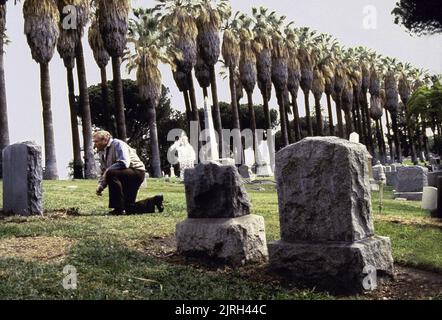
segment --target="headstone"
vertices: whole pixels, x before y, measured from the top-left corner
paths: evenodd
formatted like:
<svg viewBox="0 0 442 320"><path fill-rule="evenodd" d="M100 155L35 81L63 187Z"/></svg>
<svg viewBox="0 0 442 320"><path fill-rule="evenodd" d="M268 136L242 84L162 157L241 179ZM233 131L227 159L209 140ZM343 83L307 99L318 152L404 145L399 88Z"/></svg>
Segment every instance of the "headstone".
<svg viewBox="0 0 442 320"><path fill-rule="evenodd" d="M264 221L263 217L250 214L250 203L241 178L235 166L223 166L215 161L197 165L194 169L186 170L184 181L185 185L188 219L178 224L176 228L177 246L177 251L181 254L192 257L204 257L209 258L213 261L229 264L236 266L254 262L265 262L268 258Z"/></svg>
<svg viewBox="0 0 442 320"><path fill-rule="evenodd" d="M360 142L359 138L359 134L355 132L352 132L349 137L349 141L354 143L358 143Z"/></svg>
<svg viewBox="0 0 442 320"><path fill-rule="evenodd" d="M437 204L438 202L436 213L435 211L435 216L439 218L442 218L442 177L441 177L439 178L438 179L438 197Z"/></svg>
<svg viewBox="0 0 442 320"><path fill-rule="evenodd" d="M42 183L43 173L41 159L41 147L32 142L25 142L8 146L3 151L3 211L7 214L19 215L26 216L43 214L43 200Z"/></svg>
<svg viewBox="0 0 442 320"><path fill-rule="evenodd" d="M420 166L408 166L406 167L399 167L397 173L396 192L394 193L394 197L399 198L405 198L409 200L416 201L422 201L423 189L424 187L428 186L428 169Z"/></svg>
<svg viewBox="0 0 442 320"><path fill-rule="evenodd" d="M170 176L171 178L175 178L176 177L174 168L172 167L174 166L171 166L170 171Z"/></svg>
<svg viewBox="0 0 442 320"><path fill-rule="evenodd" d="M258 156L257 158L258 160L256 172L256 175L260 177L269 177L273 176L273 171L271 165L271 156L268 143L267 141L261 141L259 145L258 146Z"/></svg>
<svg viewBox="0 0 442 320"><path fill-rule="evenodd" d="M438 189L433 187L424 187L421 207L422 209L432 211L437 209Z"/></svg>
<svg viewBox="0 0 442 320"><path fill-rule="evenodd" d="M178 157L178 161L180 166L180 178L184 180L184 173L186 169L190 169L194 167L196 158L196 153L192 146L188 141L188 138L185 136L179 140L179 144L177 148Z"/></svg>
<svg viewBox="0 0 442 320"><path fill-rule="evenodd" d="M433 172L429 172L428 175L428 185L434 187L438 188L437 187L438 178L441 177L442 177L442 171L437 171Z"/></svg>
<svg viewBox="0 0 442 320"><path fill-rule="evenodd" d="M371 197L369 187L368 162L368 152L364 145L333 137L315 137L305 139L278 152L276 156L276 174L281 232L281 241L269 244L270 265L272 269L288 276L295 281L335 291L356 292L362 291L367 268L374 271L379 275L393 275L393 261L389 238L375 236L371 208Z"/></svg>
<svg viewBox="0 0 442 320"><path fill-rule="evenodd" d="M244 150L244 154L245 160L244 162L246 166L251 167L255 164L255 157L254 150L252 148L248 148Z"/></svg>

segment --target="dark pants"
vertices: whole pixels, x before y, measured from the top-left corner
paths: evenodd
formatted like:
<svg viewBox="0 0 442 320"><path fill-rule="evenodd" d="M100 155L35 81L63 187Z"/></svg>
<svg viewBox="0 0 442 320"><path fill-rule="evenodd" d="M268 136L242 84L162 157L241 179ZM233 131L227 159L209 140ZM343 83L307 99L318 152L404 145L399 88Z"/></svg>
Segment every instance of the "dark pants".
<svg viewBox="0 0 442 320"><path fill-rule="evenodd" d="M138 170L130 168L128 169L123 169L109 170L106 175L106 179L108 184L109 190L109 208L119 209L123 210L128 209L134 205L135 203L138 191L145 178L145 171Z"/></svg>

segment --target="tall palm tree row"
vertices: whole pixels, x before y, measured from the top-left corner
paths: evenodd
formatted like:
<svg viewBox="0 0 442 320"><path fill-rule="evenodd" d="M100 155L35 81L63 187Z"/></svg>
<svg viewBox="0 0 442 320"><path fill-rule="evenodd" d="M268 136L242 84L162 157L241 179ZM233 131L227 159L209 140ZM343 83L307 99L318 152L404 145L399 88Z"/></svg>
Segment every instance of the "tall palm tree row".
<svg viewBox="0 0 442 320"><path fill-rule="evenodd" d="M53 0L25 0L23 7L23 12L25 23L24 29L28 44L31 50L32 57L40 66L41 95L43 111L45 162L44 179L49 180L54 180L58 179L58 175L55 148L51 102L51 92L49 68L49 63L53 56L59 35L59 25L60 17L56 2Z"/></svg>
<svg viewBox="0 0 442 320"><path fill-rule="evenodd" d="M5 147L9 145L9 133L7 111L6 88L5 78L4 61L4 48L6 40L6 15L7 11L6 7L6 3L0 5L0 180L2 177L2 152Z"/></svg>
<svg viewBox="0 0 442 320"><path fill-rule="evenodd" d="M131 54L128 58L129 62L128 67L129 72L136 68L136 77L140 98L144 101L147 111L147 118L149 126L149 131L151 151L151 165L153 177L158 178L162 176L158 138L156 111L161 95L162 87L162 77L158 67L159 62L170 64L174 69L174 62L179 53L173 48L172 34L172 30L161 27L161 15L156 9L138 9L134 11L136 19L131 19L129 26L129 41L134 47Z"/></svg>
<svg viewBox="0 0 442 320"><path fill-rule="evenodd" d="M127 140L123 88L121 76L121 62L123 57L127 42L129 12L131 7L130 0L98 0L98 11L99 27L105 48L112 58L114 96L115 102L117 127L118 139Z"/></svg>

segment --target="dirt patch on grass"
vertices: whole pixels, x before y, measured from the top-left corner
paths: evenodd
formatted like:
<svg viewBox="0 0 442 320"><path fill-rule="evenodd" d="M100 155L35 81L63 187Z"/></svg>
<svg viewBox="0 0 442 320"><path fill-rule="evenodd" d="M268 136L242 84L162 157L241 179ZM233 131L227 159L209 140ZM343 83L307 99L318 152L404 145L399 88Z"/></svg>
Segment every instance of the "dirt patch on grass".
<svg viewBox="0 0 442 320"><path fill-rule="evenodd" d="M39 237L19 237L0 239L0 257L5 258L19 258L27 261L52 262L60 262L64 260L74 242L73 240L60 237L46 237L43 236Z"/></svg>
<svg viewBox="0 0 442 320"><path fill-rule="evenodd" d="M395 216L391 216L375 215L375 220L377 221L381 221L394 223L398 224L415 226L424 227L429 227L438 228L442 229L442 219L427 217L415 217Z"/></svg>
<svg viewBox="0 0 442 320"><path fill-rule="evenodd" d="M366 294L364 297L370 299L395 300L438 299L442 299L442 274L406 267L396 266L396 274L395 279L382 285L375 291Z"/></svg>
<svg viewBox="0 0 442 320"><path fill-rule="evenodd" d="M234 273L240 273L241 278L254 282L270 284L287 288L288 289L308 289L306 288L300 288L281 277L270 272L267 265L249 265L238 268L233 268L229 266L222 266L211 263L207 261L183 257L176 253L176 241L174 235L164 237L152 237L144 241L135 241L130 244L131 247L144 254L161 259L165 262L177 265L183 265L191 267L204 272L214 272L225 275L227 278ZM396 273L395 278L389 281L379 284L377 290L356 296L335 296L335 298L342 299L355 298L364 299L387 300L426 299L442 299L442 274L413 268L395 265L395 269Z"/></svg>

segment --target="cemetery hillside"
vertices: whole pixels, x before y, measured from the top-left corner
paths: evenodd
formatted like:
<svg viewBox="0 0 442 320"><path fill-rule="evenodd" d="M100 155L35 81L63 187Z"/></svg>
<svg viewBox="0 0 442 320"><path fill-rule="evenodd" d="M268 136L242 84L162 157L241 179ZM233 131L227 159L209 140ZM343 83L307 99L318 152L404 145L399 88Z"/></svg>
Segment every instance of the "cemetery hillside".
<svg viewBox="0 0 442 320"><path fill-rule="evenodd" d="M442 5L426 0L374 0L374 5L350 4L340 7L349 20L319 15L319 9L328 12L329 1L297 1L293 6L280 2L257 6L247 0L0 0L0 300L144 300L196 301L255 301L253 314L274 316L278 303L299 300L442 300L442 77L436 57L442 29ZM186 301L176 309L164 303L163 314L207 316L210 309L192 309ZM19 46L26 48L27 55L10 54ZM332 29L337 35L313 28L308 24ZM229 308L232 316L241 311ZM22 81L12 80L21 73ZM25 31L18 35L13 28ZM32 113L37 109L41 119Z"/></svg>

